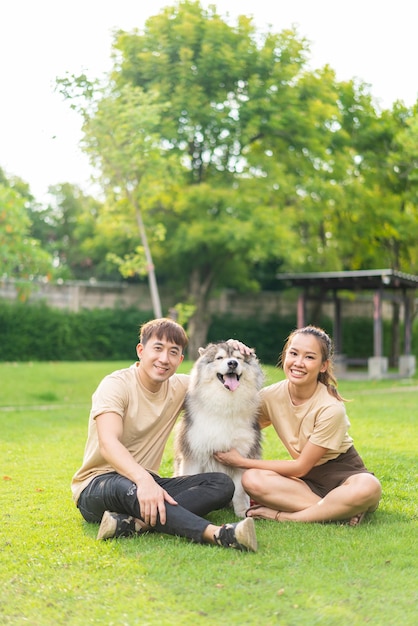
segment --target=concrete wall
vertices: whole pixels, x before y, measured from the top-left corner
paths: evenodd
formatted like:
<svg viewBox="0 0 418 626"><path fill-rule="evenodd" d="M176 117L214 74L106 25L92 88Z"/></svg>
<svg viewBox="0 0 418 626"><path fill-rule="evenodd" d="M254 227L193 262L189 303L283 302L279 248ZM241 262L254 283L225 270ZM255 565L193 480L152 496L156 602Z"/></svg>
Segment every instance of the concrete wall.
<svg viewBox="0 0 418 626"><path fill-rule="evenodd" d="M152 311L152 304L147 284L103 283L84 281L65 281L60 284L34 283L27 302L45 301L49 306L76 312L81 309L108 308L127 308L134 307L142 311ZM286 316L296 314L296 290L281 292L262 292L251 294L240 294L233 290L223 290L220 295L210 301L210 311L217 314L245 317L267 318L273 315ZM342 309L342 317L373 317L373 308L372 297L362 295L343 302ZM179 300L178 296L169 289L160 288L160 295L164 316ZM2 281L0 285L0 299L15 300L18 296L18 285L12 281ZM332 319L334 308L332 302L324 302L323 313ZM389 319L391 315L390 302L383 302L383 317Z"/></svg>

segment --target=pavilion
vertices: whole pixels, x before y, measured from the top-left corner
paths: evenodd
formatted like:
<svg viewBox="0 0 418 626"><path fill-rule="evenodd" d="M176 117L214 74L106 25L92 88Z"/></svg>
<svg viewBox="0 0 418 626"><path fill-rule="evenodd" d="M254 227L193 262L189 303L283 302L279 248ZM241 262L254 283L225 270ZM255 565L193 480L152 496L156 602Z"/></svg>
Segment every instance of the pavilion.
<svg viewBox="0 0 418 626"><path fill-rule="evenodd" d="M278 274L275 278L284 282L285 286L301 288L298 299L297 310L297 327L303 327L306 323L307 301L319 298L325 299L328 293L332 292L334 307L334 323L333 336L337 365L343 370L347 367L343 357L342 332L341 299L338 292L343 290L352 292L367 291L373 291L373 340L374 352L368 359L368 372L370 378L383 378L388 372L388 359L383 354L383 332L382 303L384 299L395 300L403 304L404 318L404 350L399 360L399 375L403 377L413 376L415 372L416 359L412 352L412 329L414 313L414 302L415 292L418 288L418 276L387 269L351 271L302 273L298 274Z"/></svg>

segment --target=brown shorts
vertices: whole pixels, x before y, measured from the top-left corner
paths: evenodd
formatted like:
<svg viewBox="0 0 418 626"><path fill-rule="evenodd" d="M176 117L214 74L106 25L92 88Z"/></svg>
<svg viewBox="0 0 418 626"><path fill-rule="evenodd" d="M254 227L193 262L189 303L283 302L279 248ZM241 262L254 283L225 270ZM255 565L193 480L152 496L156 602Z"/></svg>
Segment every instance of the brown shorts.
<svg viewBox="0 0 418 626"><path fill-rule="evenodd" d="M309 487L313 492L321 497L323 497L332 490L344 483L346 479L353 475L361 473L371 473L366 468L360 456L352 445L345 453L341 453L338 457L311 469L305 476L301 478Z"/></svg>

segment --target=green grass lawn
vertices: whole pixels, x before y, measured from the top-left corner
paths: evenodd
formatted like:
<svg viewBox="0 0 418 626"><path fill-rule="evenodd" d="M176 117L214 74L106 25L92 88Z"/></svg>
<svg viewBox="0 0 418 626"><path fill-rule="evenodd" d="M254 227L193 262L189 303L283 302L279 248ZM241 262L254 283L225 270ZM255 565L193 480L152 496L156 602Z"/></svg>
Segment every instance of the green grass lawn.
<svg viewBox="0 0 418 626"><path fill-rule="evenodd" d="M357 528L334 524L312 525L256 521L260 550L255 554L192 544L181 538L149 534L141 537L96 543L97 526L85 524L71 500L70 479L82 460L91 394L103 375L127 363L66 363L0 364L0 623L37 626L97 624L106 626L249 625L263 626L282 625L414 625L418 622L417 547L417 378L406 381L342 381L339 388L344 396L353 400L347 406L356 446L367 465L382 481L383 495L380 509ZM274 432L264 432L264 457L269 458L287 457ZM171 474L173 459L171 441L163 460L161 474ZM232 510L211 513L212 522L235 521ZM268 383L281 377L280 371L265 367ZM188 371L190 364L184 363L181 371Z"/></svg>

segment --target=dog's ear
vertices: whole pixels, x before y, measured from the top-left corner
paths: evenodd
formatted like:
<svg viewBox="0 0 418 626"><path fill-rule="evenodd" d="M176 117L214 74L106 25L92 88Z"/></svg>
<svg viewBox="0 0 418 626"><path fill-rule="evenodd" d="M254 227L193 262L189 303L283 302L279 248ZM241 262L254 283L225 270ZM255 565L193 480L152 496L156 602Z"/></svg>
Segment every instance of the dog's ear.
<svg viewBox="0 0 418 626"><path fill-rule="evenodd" d="M202 355L205 351L205 348L203 347L199 347L198 352L201 357Z"/></svg>

